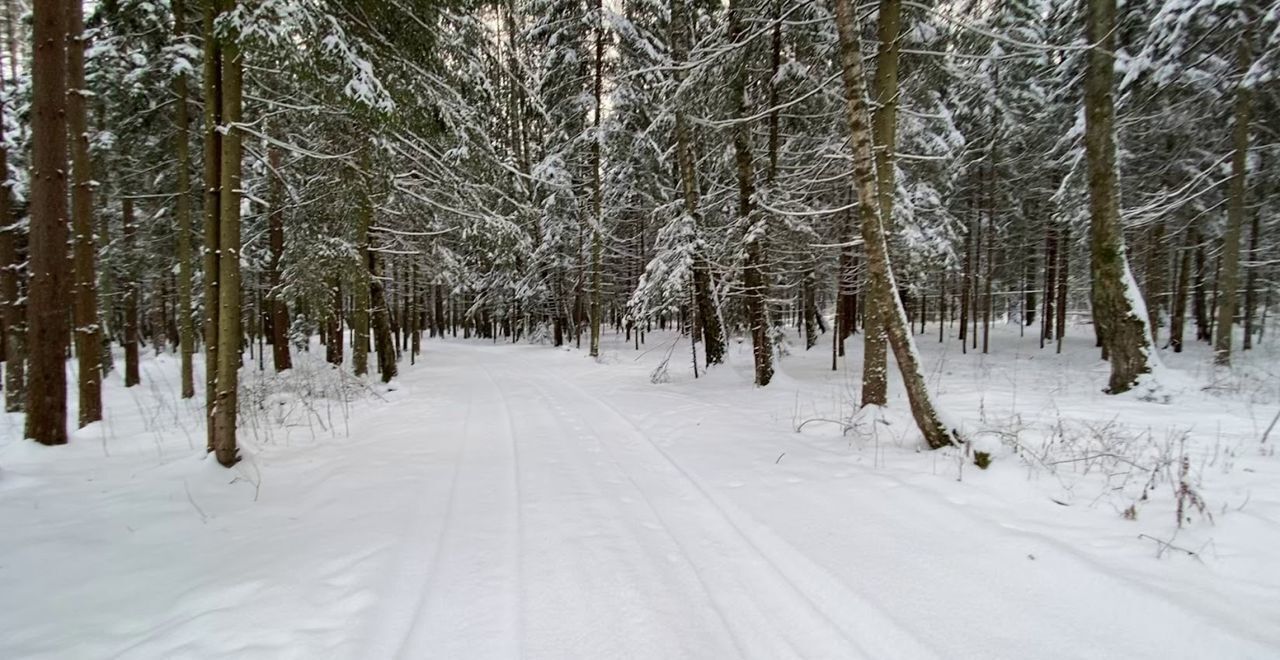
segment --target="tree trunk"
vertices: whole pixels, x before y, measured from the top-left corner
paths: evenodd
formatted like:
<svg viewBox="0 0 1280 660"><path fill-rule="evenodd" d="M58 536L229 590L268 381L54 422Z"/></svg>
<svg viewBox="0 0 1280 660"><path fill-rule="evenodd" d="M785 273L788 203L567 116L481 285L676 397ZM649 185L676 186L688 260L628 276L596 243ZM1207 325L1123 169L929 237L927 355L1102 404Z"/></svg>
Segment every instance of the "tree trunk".
<svg viewBox="0 0 1280 660"><path fill-rule="evenodd" d="M8 156L7 141L0 139L0 179L4 179L0 191L0 306L0 320L3 324L4 340L4 372L5 412L20 412L25 405L26 312L20 284L22 267L24 262L19 253L19 228L16 223L12 206L11 184L8 178ZM5 13L7 32L12 29L12 6L6 2ZM5 125L5 95L0 95L0 126ZM5 88L4 73L0 69L0 88Z"/></svg>
<svg viewBox="0 0 1280 660"><path fill-rule="evenodd" d="M4 183L0 188L0 320L4 325L4 412L21 412L27 398L26 373L27 349L27 310L20 285L24 260L18 252L19 227L14 221L12 183L9 179L9 143L0 138L0 177ZM5 2L5 33L11 50L14 46L14 4ZM0 95L0 125L5 125L5 95ZM5 88L4 70L0 67L0 88Z"/></svg>
<svg viewBox="0 0 1280 660"><path fill-rule="evenodd" d="M968 329L971 311L977 312L972 297L975 264L974 254L976 239L975 223L971 219L966 228L964 246L965 251L960 294L959 327L958 336L963 353L967 353Z"/></svg>
<svg viewBox="0 0 1280 660"><path fill-rule="evenodd" d="M1021 325L1025 328L1034 324L1037 310L1036 281L1035 273L1036 265L1035 251L1032 243L1029 239L1032 235L1030 220L1035 217L1035 206L1033 201L1027 201L1023 218L1025 228L1021 247L1024 253L1022 285L1023 291L1023 316Z"/></svg>
<svg viewBox="0 0 1280 660"><path fill-rule="evenodd" d="M1115 148L1113 91L1116 0L1088 0L1087 42L1096 45L1089 51L1087 72L1084 79L1086 158L1088 162L1091 229L1091 265L1093 314L1111 364L1108 393L1117 394L1130 390L1141 375L1150 373L1157 359L1152 345L1141 295L1134 282L1125 252L1125 244L1119 215Z"/></svg>
<svg viewBox="0 0 1280 660"><path fill-rule="evenodd" d="M1238 72L1242 80L1237 85L1234 112L1232 168L1228 194L1228 218L1223 240L1222 272L1219 287L1223 295L1218 308L1217 333L1215 337L1215 364L1223 366L1229 365L1233 340L1233 328L1237 305L1237 290L1239 286L1239 259L1241 236L1245 210L1246 181L1251 107L1251 89L1245 85L1243 79L1250 67L1252 59L1250 22L1246 19L1243 32L1237 39Z"/></svg>
<svg viewBox="0 0 1280 660"><path fill-rule="evenodd" d="M871 313L880 315L906 387L912 414L928 445L935 449L958 441L957 431L944 425L928 392L901 301L895 293L897 289L888 253L886 238L880 217L868 103L860 38L850 0L836 0L836 21L851 143L854 158L853 179L857 193L863 240L866 248L872 296L867 308Z"/></svg>
<svg viewBox="0 0 1280 660"><path fill-rule="evenodd" d="M840 248L837 265L835 306L833 321L834 328L832 370L837 370L837 357L844 357L846 350L845 340L854 333L857 316L857 286L854 238L855 229L851 211L840 211L837 215L840 231L840 239L843 244Z"/></svg>
<svg viewBox="0 0 1280 660"><path fill-rule="evenodd" d="M73 185L71 195L71 212L73 231L73 315L75 348L78 366L78 421L80 428L102 419L101 380L102 376L100 326L98 320L95 261L96 251L93 232L93 189L85 95L85 52L88 44L84 32L83 8L81 0L66 0L68 13L67 73L68 77L67 110L67 129L71 146Z"/></svg>
<svg viewBox="0 0 1280 660"><path fill-rule="evenodd" d="M377 254L368 250L369 291L375 346L380 377L383 383L390 382L397 374L396 354L390 326L389 312Z"/></svg>
<svg viewBox="0 0 1280 660"><path fill-rule="evenodd" d="M154 279L151 286L152 292L148 314L148 332L154 354L157 358L162 354L165 348L166 336L165 309L165 292L166 278L161 276Z"/></svg>
<svg viewBox="0 0 1280 660"><path fill-rule="evenodd" d="M806 341L806 351L814 347L818 341L816 320L819 315L816 303L816 296L814 276L811 270L805 277L802 294L802 319Z"/></svg>
<svg viewBox="0 0 1280 660"><path fill-rule="evenodd" d="M352 317L351 322L353 333L353 370L355 375L362 376L368 373L368 353L370 334L370 294L371 288L369 266L370 262L368 233L372 217L372 201L365 181L361 191L357 218L356 237L357 258L360 264L359 268L355 269L352 284ZM363 169L368 171L367 145L362 156Z"/></svg>
<svg viewBox="0 0 1280 660"><path fill-rule="evenodd" d="M444 286L440 284L436 284L434 288L434 315L437 336L444 338L446 331L445 298Z"/></svg>
<svg viewBox="0 0 1280 660"><path fill-rule="evenodd" d="M332 294L332 309L327 320L328 324L326 348L326 362L332 365L342 366L345 343L343 333L343 298L340 278L334 276L329 283Z"/></svg>
<svg viewBox="0 0 1280 660"><path fill-rule="evenodd" d="M214 416L214 450L218 462L225 467L232 467L239 459L236 437L238 374L241 363L240 220L242 130L235 125L241 121L241 92L242 56L234 35L228 35L222 45L222 118L226 131L222 141L221 170L219 256L219 296L217 389ZM223 11L233 11L238 0L221 0Z"/></svg>
<svg viewBox="0 0 1280 660"><path fill-rule="evenodd" d="M192 231L190 201L190 181L189 177L190 159L188 136L189 115L187 106L188 92L188 82L185 73L179 72L174 81L176 131L174 141L174 148L176 159L176 195L175 214L177 222L177 256L178 260L176 312L179 335L179 348L181 364L181 398L194 398L193 356L195 349L195 330L192 310L191 291L193 276ZM186 37L184 0L173 0L174 28L175 37L180 40Z"/></svg>
<svg viewBox="0 0 1280 660"><path fill-rule="evenodd" d="M1044 285L1043 310L1042 314L1040 347L1042 348L1055 337L1054 319L1056 315L1057 301L1055 284L1057 277L1059 251L1057 226L1055 222L1049 220L1046 224L1044 272Z"/></svg>
<svg viewBox="0 0 1280 660"><path fill-rule="evenodd" d="M722 363L725 349L723 330L714 304L710 266L702 249L697 247L693 259L693 292L697 321L695 336L700 334L703 342L705 359L708 366ZM700 225L699 201L692 138L683 107L677 103L674 113L676 152L683 196L684 212L692 221L696 230ZM689 8L686 0L671 0L672 59L676 67L675 78L679 88L683 83L686 76L682 68L687 57L688 39L687 13Z"/></svg>
<svg viewBox="0 0 1280 660"><path fill-rule="evenodd" d="M882 227L888 234L893 228L893 207L895 186L894 155L896 136L896 113L898 93L899 38L901 27L901 0L882 0L879 6L877 34L879 42L874 81L875 107L872 116L875 173L877 184L877 196ZM864 346L861 406L884 406L887 400L887 366L886 333L881 314L868 313L864 315ZM872 291L868 302L898 293ZM872 287L883 282L882 278L872 277L867 280Z"/></svg>
<svg viewBox="0 0 1280 660"><path fill-rule="evenodd" d="M1247 269L1243 316L1243 350L1251 350L1253 346L1254 322L1254 316L1256 305L1257 276L1260 265L1259 240L1261 209L1265 198L1259 185L1257 195L1258 205L1252 213L1249 252L1249 262ZM1266 171L1261 162L1261 153L1258 171Z"/></svg>
<svg viewBox="0 0 1280 660"><path fill-rule="evenodd" d="M1219 306L1219 292L1220 274L1222 262L1222 258L1219 254L1214 261L1214 267L1213 276L1210 285L1210 300L1207 312L1208 324L1206 332L1206 342L1213 344L1214 332L1214 326L1216 318L1216 311Z"/></svg>
<svg viewBox="0 0 1280 660"><path fill-rule="evenodd" d="M740 47L734 56L729 87L730 112L736 120L733 127L733 139L738 189L737 221L743 232L746 254L743 272L744 298L753 352L754 384L761 387L768 386L773 374L772 349L768 334L769 326L767 304L768 279L764 272L764 244L767 227L764 217L756 213L754 207L755 177L751 145L750 127L747 122L747 51ZM743 11L740 0L731 0L728 9L728 39L731 44L737 44L743 33Z"/></svg>
<svg viewBox="0 0 1280 660"><path fill-rule="evenodd" d="M69 332L67 310L69 306L70 263L67 252L68 231L67 194L67 126L65 122L67 82L66 40L68 28L67 3L60 0L35 2L33 10L33 33L31 135L33 149L30 188L30 282L28 300L29 365L25 427L25 436L47 445L66 444L66 349Z"/></svg>
<svg viewBox="0 0 1280 660"><path fill-rule="evenodd" d="M1196 340L1209 342L1211 336L1209 314L1209 310L1206 306L1206 291L1207 257L1203 239L1194 223L1190 229L1189 242L1192 246L1194 251L1194 271L1192 300L1196 329Z"/></svg>
<svg viewBox="0 0 1280 660"><path fill-rule="evenodd" d="M269 246L270 250L269 273L269 285L271 338L274 368L278 372L290 369L292 365L289 342L289 318L288 307L281 289L281 266L284 250L284 193L280 170L281 166L281 156L278 148L270 147L268 155L270 164L271 188L271 206L269 216Z"/></svg>
<svg viewBox="0 0 1280 660"><path fill-rule="evenodd" d="M1056 351L1059 355L1062 351L1066 328L1070 247L1070 224L1063 226L1056 257L1057 261L1056 321Z"/></svg>
<svg viewBox="0 0 1280 660"><path fill-rule="evenodd" d="M592 173L592 223L591 256L590 341L589 353L591 357L598 359L600 352L601 315L602 311L602 238L603 228L601 166L601 149L602 81L604 47L603 0L595 0L594 77L593 81L594 101L591 149Z"/></svg>
<svg viewBox="0 0 1280 660"><path fill-rule="evenodd" d="M422 328L421 293L418 287L417 262L411 262L410 266L408 315L410 324L410 365L416 364L416 357L420 354Z"/></svg>
<svg viewBox="0 0 1280 660"><path fill-rule="evenodd" d="M986 253L987 257L984 278L984 293L983 297L984 303L982 313L983 332L982 341L982 354L989 354L991 320L994 304L993 299L994 259L994 212L993 204L988 209L987 220L985 230Z"/></svg>
<svg viewBox="0 0 1280 660"><path fill-rule="evenodd" d="M1187 306L1187 300L1190 282L1191 258L1194 247L1192 242L1194 238L1194 232L1188 228L1183 245L1179 251L1176 283L1170 321L1169 345L1175 353L1181 353L1183 346Z"/></svg>
<svg viewBox="0 0 1280 660"><path fill-rule="evenodd" d="M136 227L134 223L133 199L126 197L121 200L122 229L125 257L127 262L124 289L123 312L124 316L123 329L123 345L125 356L125 369L124 380L126 388L140 384L139 361L139 279L136 266L138 259L136 247Z"/></svg>
<svg viewBox="0 0 1280 660"><path fill-rule="evenodd" d="M1148 325L1151 332L1153 345L1158 345L1159 328L1161 319L1161 310L1164 306L1167 286L1166 278L1167 256L1165 252L1165 223L1159 219L1150 230L1149 243L1147 251L1147 262L1144 269L1146 273L1146 291L1144 297L1148 304Z"/></svg>
<svg viewBox="0 0 1280 660"><path fill-rule="evenodd" d="M214 417L217 399L218 349L220 292L219 287L220 268L219 259L221 234L222 136L218 129L222 121L222 49L214 29L215 19L221 10L218 4L221 0L203 0L202 15L203 67L202 92L204 100L203 119L203 176L204 194L203 225L204 245L203 249L204 303L203 337L205 346L207 452L215 452L214 426Z"/></svg>

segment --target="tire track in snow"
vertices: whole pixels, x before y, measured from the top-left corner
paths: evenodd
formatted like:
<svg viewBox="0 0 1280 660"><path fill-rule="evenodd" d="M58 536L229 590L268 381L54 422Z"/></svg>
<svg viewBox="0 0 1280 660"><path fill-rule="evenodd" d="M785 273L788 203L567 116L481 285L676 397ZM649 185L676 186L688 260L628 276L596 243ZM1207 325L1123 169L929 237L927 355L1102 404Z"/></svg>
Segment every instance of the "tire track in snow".
<svg viewBox="0 0 1280 660"><path fill-rule="evenodd" d="M441 537L445 534L449 512L453 506L458 486L462 451L474 399L469 396L466 402L461 434L454 444L451 474L447 500L444 506L444 518L434 536L435 544L431 542L431 519L425 510L431 503L425 495L430 489L425 482L412 490L413 500L407 515L406 529L400 538L397 557L387 569L386 586L379 590L379 604L371 615L374 619L374 628L365 651L367 657L397 658L402 656L405 645L422 615L438 558ZM409 608L400 607L405 602L414 604ZM429 558L419 555L426 552L432 553Z"/></svg>
<svg viewBox="0 0 1280 660"><path fill-rule="evenodd" d="M521 486L521 461L516 429L510 414L511 407L505 391L487 366L481 365L486 377L499 396L504 420L511 449L512 465L512 480L515 496L515 511L516 525L515 546L513 553L516 576L515 587L517 589L515 610L516 622L516 649L524 648L524 616L525 580L522 561L525 535L526 531L523 507L523 490Z"/></svg>
<svg viewBox="0 0 1280 660"><path fill-rule="evenodd" d="M734 634L733 628L728 617L690 556L685 544L665 520L646 493L621 465L610 451L610 462L617 472L623 475L641 499L648 514L653 518L669 540L680 552L679 561L689 569L700 591L707 598L707 603L716 616L720 625L728 636L735 648L739 657L749 657L749 650L744 648L738 635ZM568 420L570 425L577 429L577 425L558 403L548 396L546 390L540 387L535 387L538 396L563 420ZM637 543L641 543L642 534L633 530L633 534ZM798 655L800 651L793 646L788 645L790 649Z"/></svg>
<svg viewBox="0 0 1280 660"><path fill-rule="evenodd" d="M935 653L885 614L850 590L833 575L823 569L802 553L712 494L639 427L610 403L553 372L537 372L528 368L527 372L554 378L560 387L575 392L574 409L581 411L583 402L590 402L629 429L629 435L642 441L677 478L677 482L693 489L695 498L711 505L713 517L693 531L695 540L718 523L725 528L719 541L743 550L765 564L734 576L741 580L753 580L777 597L789 598L821 619L821 623L792 620L786 630L771 631L783 635L784 643L791 645L790 635L797 635L806 645L823 636L822 627L839 636L844 648L829 638L823 641L827 648L809 648L798 654L804 656L836 654L844 656L853 650L872 657L903 654L915 657L926 657ZM672 525L689 524L687 507L663 517L644 485L645 479L632 470L633 462L619 460L615 454L614 461L643 495L668 528ZM797 607L784 607L748 624L738 626L736 633L758 642L762 628L776 627L779 620L794 613ZM720 571L716 557L698 559L686 552L689 561L700 571ZM544 397L552 400L545 387L538 387ZM810 629L803 634L796 628L807 625ZM607 437L608 433L596 428L599 437ZM674 537L682 536L672 531Z"/></svg>
<svg viewBox="0 0 1280 660"><path fill-rule="evenodd" d="M416 606L412 624L406 629L396 656L405 658L436 657L496 658L516 657L519 652L519 595L510 586L518 583L519 547L518 497L511 469L515 462L512 429L507 403L486 369L478 380L473 370L458 370L466 378L460 385L466 387L470 397L461 437L454 482L429 569Z"/></svg>
<svg viewBox="0 0 1280 660"><path fill-rule="evenodd" d="M522 377L504 396L521 404L522 417L516 440L530 460L521 464L523 507L528 510L529 543L525 547L525 602L528 609L524 656L557 658L566 657L719 657L746 656L722 620L712 617L714 602L697 584L697 573L680 558L680 547L670 535L662 535L661 521L639 503L640 494L627 487L625 476L611 462L601 462L603 448L591 446L584 426L555 411L561 406L558 399L544 397Z"/></svg>

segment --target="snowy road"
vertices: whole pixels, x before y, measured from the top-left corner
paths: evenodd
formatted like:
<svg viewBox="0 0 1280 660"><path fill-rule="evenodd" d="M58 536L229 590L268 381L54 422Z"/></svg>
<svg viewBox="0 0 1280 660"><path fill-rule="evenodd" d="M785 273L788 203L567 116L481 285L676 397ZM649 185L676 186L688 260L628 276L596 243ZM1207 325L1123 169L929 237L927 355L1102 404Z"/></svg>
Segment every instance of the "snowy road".
<svg viewBox="0 0 1280 660"><path fill-rule="evenodd" d="M456 426L430 435L450 441L450 491L440 525L412 535L430 542L404 554L394 572L405 577L372 617L381 623L369 654L376 657L785 658L1048 656L1180 656L1242 645L1262 654L1278 635L1258 634L1258 620L1201 606L1189 610L1172 595L1132 578L1030 524L983 514L959 496L948 499L884 474L842 472L871 482L831 481L805 471L811 459L829 467L834 457L824 446L794 447L785 478L757 478L777 454L775 436L750 433L750 414L719 401L682 400L649 385L602 394L594 373L526 348L469 344L440 355L430 376L449 385L435 389L445 400L413 403L456 410ZM692 451L686 460L673 455L682 445Z"/></svg>
<svg viewBox="0 0 1280 660"><path fill-rule="evenodd" d="M456 447L447 514L433 540L435 549L407 555L411 562L430 555L425 573L413 565L399 567L406 574L419 574L402 588L422 594L411 614L388 612L385 617L403 629L380 631L376 655L452 657L641 657L843 657L905 653L915 657L929 655L914 639L850 592L837 593L839 584L787 546L762 547L741 525L741 514L733 513L612 404L553 371L511 363L511 353L479 349L446 359L460 362L450 385L465 412L459 432L465 440Z"/></svg>
<svg viewBox="0 0 1280 660"><path fill-rule="evenodd" d="M1214 471L1232 480L1208 495L1218 520L1181 531L1177 542L1202 551L1203 560L1174 554L1156 560L1142 534L1171 536L1168 510L1151 504L1136 521L1125 520L1078 481L1076 499L1011 456L981 474L947 451L917 453L900 422L869 425L851 437L815 426L796 434L796 419L838 416L847 404L849 378L816 353L789 358L768 390L750 388L749 362L741 357L695 382L682 372L662 386L647 379L661 351L638 354L614 339L600 364L574 351L462 341L432 342L419 365L405 368L394 389L352 404L297 403L273 384L265 404L294 410L275 431L249 417L247 459L231 473L206 460L198 447L200 403L175 399L172 361L148 362L143 391L108 382L109 424L54 451L16 440L20 419L6 417L0 456L0 516L8 530L0 548L0 657L25 658L729 658L1265 658L1280 649L1280 572L1270 550L1280 545L1280 472L1273 457L1229 448L1233 437L1248 438L1247 408L1218 400L1188 401L1177 414L1217 424L1214 455L1236 452ZM1069 362L1039 368L1046 383L1073 383L1044 396L1011 390L1020 410L1089 411L1102 400ZM1003 373L977 387L975 374L949 375L942 399L957 408L997 410ZM1108 412L1155 423L1171 409L1110 399ZM295 385L320 388L329 370L294 373ZM1274 407L1249 413L1270 420Z"/></svg>

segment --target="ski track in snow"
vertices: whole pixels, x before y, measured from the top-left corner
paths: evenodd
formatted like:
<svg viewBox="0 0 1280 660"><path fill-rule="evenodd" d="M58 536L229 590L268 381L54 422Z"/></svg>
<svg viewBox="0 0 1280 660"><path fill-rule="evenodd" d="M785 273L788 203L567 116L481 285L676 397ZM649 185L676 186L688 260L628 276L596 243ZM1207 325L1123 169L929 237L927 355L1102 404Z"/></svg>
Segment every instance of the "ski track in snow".
<svg viewBox="0 0 1280 660"><path fill-rule="evenodd" d="M266 467L305 476L301 493L266 476L261 513L246 503L224 503L225 473L160 454L158 467L130 467L125 490L142 488L136 473L177 477L200 521L171 492L164 509L182 512L182 526L140 528L140 534L169 533L203 549L187 560L195 567L221 565L216 543L232 542L231 579L191 581L181 563L137 567L121 580L158 586L126 620L99 606L82 619L89 633L75 646L60 646L37 626L0 638L2 657L94 657L607 658L1268 657L1280 650L1280 632L1268 616L1280 603L1267 589L1276 575L1231 588L1256 596L1263 607L1234 611L1230 597L1188 595L1187 582L1152 579L1216 568L1132 561L1115 538L1088 527L1102 512L1045 503L1010 505L1003 497L1028 497L1022 490L970 488L940 475L872 468L839 437L791 433L779 419L786 396L740 387L732 363L699 384L698 396L643 383L643 367L601 365L547 348L451 341L402 375L395 396L352 413L353 440L260 457ZM13 583L33 594L30 582L15 582L12 566L33 565L64 526L96 539L109 533L65 513L26 555L0 547L0 588ZM1267 495L1242 517L1279 538L1273 496ZM38 485L32 472L0 475L0 493L24 494ZM81 576L63 578L75 586L128 561L127 546ZM253 548L289 548L286 565L254 560ZM245 637L221 644L209 632L226 621ZM57 602L40 602L33 616L56 620ZM38 450L20 446L3 455L21 459ZM89 603L109 602L108 589L96 588ZM88 482L79 498L108 487ZM98 515L70 508L87 522ZM783 373L775 390L791 386Z"/></svg>

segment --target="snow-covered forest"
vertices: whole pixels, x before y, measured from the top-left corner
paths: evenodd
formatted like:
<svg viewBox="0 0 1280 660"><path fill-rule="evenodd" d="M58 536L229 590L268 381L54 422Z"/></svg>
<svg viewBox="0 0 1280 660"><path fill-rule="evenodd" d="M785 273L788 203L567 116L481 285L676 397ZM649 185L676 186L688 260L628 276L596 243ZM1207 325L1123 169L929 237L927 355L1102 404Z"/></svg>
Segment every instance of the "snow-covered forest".
<svg viewBox="0 0 1280 660"><path fill-rule="evenodd" d="M891 658L1270 657L1280 654L1280 343L1280 2L1261 0L0 0L0 351L4 405L0 432L0 658Z"/></svg>

